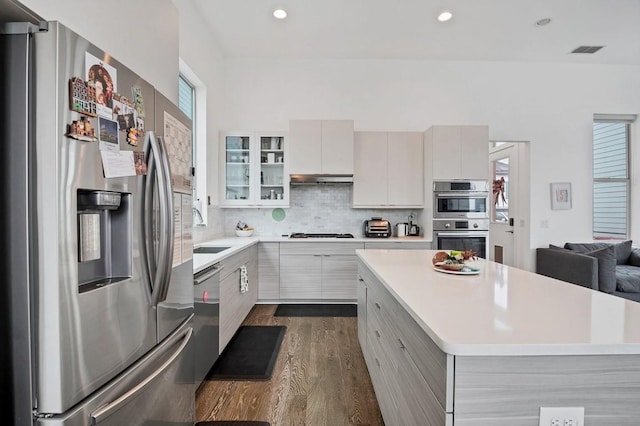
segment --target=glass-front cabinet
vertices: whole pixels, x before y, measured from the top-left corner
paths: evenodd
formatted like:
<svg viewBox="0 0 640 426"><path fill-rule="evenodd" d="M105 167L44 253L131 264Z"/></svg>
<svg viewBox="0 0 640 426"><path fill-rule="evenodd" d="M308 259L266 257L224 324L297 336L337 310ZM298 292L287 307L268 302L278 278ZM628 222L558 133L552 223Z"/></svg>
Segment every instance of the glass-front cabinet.
<svg viewBox="0 0 640 426"><path fill-rule="evenodd" d="M285 134L281 132L224 132L221 138L223 150L221 157L223 165L223 193L224 197L221 203L221 207L233 207L240 206L247 207L280 206L289 207L289 178L286 159L285 144Z"/></svg>

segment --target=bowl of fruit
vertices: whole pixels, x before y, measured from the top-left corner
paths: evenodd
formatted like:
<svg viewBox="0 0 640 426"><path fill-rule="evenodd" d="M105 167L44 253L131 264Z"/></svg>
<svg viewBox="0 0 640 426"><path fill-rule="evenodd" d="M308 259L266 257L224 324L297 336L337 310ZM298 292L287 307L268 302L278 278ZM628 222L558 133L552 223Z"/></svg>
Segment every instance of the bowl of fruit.
<svg viewBox="0 0 640 426"><path fill-rule="evenodd" d="M454 250L447 251L440 251L435 254L432 260L433 264L438 268L455 271L459 271L463 269L468 261L475 260L477 259L475 253L469 250L464 251Z"/></svg>
<svg viewBox="0 0 640 426"><path fill-rule="evenodd" d="M251 236L254 232L254 228L249 226L245 223L241 221L239 221L236 226L235 232L236 236L241 237L246 237Z"/></svg>

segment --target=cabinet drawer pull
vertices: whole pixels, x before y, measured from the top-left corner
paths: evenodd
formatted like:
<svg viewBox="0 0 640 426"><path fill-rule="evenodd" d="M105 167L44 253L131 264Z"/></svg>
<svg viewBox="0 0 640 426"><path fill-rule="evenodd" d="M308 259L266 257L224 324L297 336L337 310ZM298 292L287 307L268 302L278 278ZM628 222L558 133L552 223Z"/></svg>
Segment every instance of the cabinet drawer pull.
<svg viewBox="0 0 640 426"><path fill-rule="evenodd" d="M405 348L406 350L406 347L402 341L402 340L398 338L399 339L397 339L400 345L400 348L404 350Z"/></svg>
<svg viewBox="0 0 640 426"><path fill-rule="evenodd" d="M378 359L376 358L375 357L375 361L378 366L379 367L380 367L380 363Z"/></svg>
<svg viewBox="0 0 640 426"><path fill-rule="evenodd" d="M362 278L358 276L358 281L363 282L364 282L364 278L363 280Z"/></svg>
<svg viewBox="0 0 640 426"><path fill-rule="evenodd" d="M376 308L380 310L381 308L382 307L378 304L380 303L375 302L375 304Z"/></svg>
<svg viewBox="0 0 640 426"><path fill-rule="evenodd" d="M376 337L380 338L381 336L381 335L378 330L375 330Z"/></svg>

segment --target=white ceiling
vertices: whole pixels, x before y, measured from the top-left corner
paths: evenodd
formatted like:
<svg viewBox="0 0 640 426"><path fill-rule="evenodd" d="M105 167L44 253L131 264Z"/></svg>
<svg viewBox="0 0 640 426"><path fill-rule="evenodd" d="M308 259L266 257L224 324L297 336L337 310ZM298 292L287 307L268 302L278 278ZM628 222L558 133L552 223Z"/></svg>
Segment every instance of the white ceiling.
<svg viewBox="0 0 640 426"><path fill-rule="evenodd" d="M395 59L575 62L640 65L640 0L192 0L207 23L226 56L234 58L290 58ZM569 54L580 45L601 45L606 46L595 54ZM453 10L454 18L446 23L436 22L436 16L443 9ZM290 16L284 22L273 19L272 13L278 6L286 9ZM551 24L541 27L534 23L543 18L551 18Z"/></svg>

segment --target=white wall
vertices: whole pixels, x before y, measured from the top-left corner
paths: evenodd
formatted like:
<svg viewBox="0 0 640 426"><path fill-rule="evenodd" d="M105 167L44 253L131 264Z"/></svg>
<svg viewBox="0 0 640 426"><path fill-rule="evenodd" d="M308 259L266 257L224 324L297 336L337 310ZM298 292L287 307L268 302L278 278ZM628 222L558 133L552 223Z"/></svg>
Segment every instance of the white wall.
<svg viewBox="0 0 640 426"><path fill-rule="evenodd" d="M346 60L305 60L297 61L236 59L227 61L226 85L229 96L220 125L227 129L288 129L288 119L355 119L355 130L393 130L422 131L435 124L489 124L491 140L527 140L531 142L531 248L551 243L561 244L566 240L579 241L591 239L591 124L594 113L640 113L640 67L618 66L527 63ZM549 182L568 181L573 183L573 210L550 211ZM640 243L640 223L634 223L632 236ZM640 198L640 189L635 181L632 188L634 198ZM543 230L540 226L542 220L548 221L550 227Z"/></svg>
<svg viewBox="0 0 640 426"><path fill-rule="evenodd" d="M26 6L46 20L56 20L75 31L112 56L149 82L172 101L177 103L178 45L178 12L170 0L111 0L100 2L90 2L79 0L19 0Z"/></svg>
<svg viewBox="0 0 640 426"><path fill-rule="evenodd" d="M218 136L220 129L219 121L225 104L224 77L224 62L221 51L201 18L190 3L182 0L172 0L179 11L180 19L180 30L179 34L180 58L193 72L206 88L206 125L203 133L197 134L204 139L205 145L198 148L196 162L198 164L201 156L206 156L206 194L210 196L212 205L207 206L207 228L197 227L194 233L194 239L196 243L214 238L223 235L224 212L216 207L219 189L218 160ZM207 201L205 196L202 205L206 207ZM198 184L202 185L202 180L198 179Z"/></svg>

